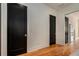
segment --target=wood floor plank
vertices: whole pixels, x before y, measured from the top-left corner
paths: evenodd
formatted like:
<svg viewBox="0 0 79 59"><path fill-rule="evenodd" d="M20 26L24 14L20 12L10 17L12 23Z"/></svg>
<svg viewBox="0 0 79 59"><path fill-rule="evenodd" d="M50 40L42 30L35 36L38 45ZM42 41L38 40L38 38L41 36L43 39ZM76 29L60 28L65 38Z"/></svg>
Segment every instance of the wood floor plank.
<svg viewBox="0 0 79 59"><path fill-rule="evenodd" d="M60 45L58 44L52 45L46 48L40 49L39 50L27 53L25 53L17 56L68 56L72 53L79 49L79 44L78 46L79 41L76 42L72 42L71 44Z"/></svg>

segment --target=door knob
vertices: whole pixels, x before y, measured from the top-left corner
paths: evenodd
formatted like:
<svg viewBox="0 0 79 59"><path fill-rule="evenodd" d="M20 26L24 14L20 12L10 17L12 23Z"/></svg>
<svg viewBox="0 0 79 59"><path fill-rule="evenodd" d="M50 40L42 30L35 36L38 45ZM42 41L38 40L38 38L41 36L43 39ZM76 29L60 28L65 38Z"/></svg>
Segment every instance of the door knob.
<svg viewBox="0 0 79 59"><path fill-rule="evenodd" d="M26 37L27 37L27 34L23 35Z"/></svg>

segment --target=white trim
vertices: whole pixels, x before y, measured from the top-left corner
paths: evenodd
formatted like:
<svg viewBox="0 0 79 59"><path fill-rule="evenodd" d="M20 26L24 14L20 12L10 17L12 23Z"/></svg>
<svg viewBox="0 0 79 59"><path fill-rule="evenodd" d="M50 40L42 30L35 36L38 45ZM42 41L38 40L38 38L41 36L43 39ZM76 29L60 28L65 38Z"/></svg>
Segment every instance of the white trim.
<svg viewBox="0 0 79 59"><path fill-rule="evenodd" d="M1 55L3 56L7 56L7 4L5 3L1 3Z"/></svg>

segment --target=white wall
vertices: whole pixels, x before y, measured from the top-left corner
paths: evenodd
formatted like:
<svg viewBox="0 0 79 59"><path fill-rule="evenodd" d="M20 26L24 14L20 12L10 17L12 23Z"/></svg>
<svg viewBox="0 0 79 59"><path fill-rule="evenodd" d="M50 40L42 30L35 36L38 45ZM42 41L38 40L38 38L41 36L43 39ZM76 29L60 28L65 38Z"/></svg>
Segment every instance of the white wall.
<svg viewBox="0 0 79 59"><path fill-rule="evenodd" d="M56 16L56 43L59 44L65 44L65 15L74 11L75 11L79 10L79 6L78 8L79 4L72 4L68 6L65 8L61 8L57 10L56 11L43 4L23 4L26 5L28 8L28 24L29 22L28 29L28 51L30 51L42 48L49 46L49 14L57 15Z"/></svg>
<svg viewBox="0 0 79 59"><path fill-rule="evenodd" d="M64 12L60 10L62 9L58 9L57 11L56 20L56 44L63 44L61 45L65 44L65 17L63 13Z"/></svg>
<svg viewBox="0 0 79 59"><path fill-rule="evenodd" d="M27 4L22 4L26 6L27 6L27 52L28 52L39 49L44 48L49 46L49 14L56 15L56 14L55 10L54 10L50 8L44 4L38 3L35 4L31 3L25 3ZM6 4L2 4L2 11L1 26L1 41L2 39L1 44L2 44L1 47L1 55L7 55L7 5Z"/></svg>
<svg viewBox="0 0 79 59"><path fill-rule="evenodd" d="M28 17L29 15L28 20L28 24L29 22L28 29L28 34L27 47L28 52L31 51L39 49L44 48L49 46L49 14L51 14L56 15L55 10L53 10L47 6L43 4L38 3L34 4L33 3L29 4L22 4L25 5L28 7Z"/></svg>
<svg viewBox="0 0 79 59"><path fill-rule="evenodd" d="M51 14L49 13L56 15L56 43L59 44L65 44L65 15L72 12L79 10L79 6L78 8L79 4L72 4L70 5L65 8L61 8L57 10L56 11L51 9L52 8L48 8L46 5L42 4L23 4L27 6L28 6L28 10L29 14L28 12L29 18L28 16L29 20L28 19L29 23L28 21L29 25L28 28L29 26L28 30L29 28L28 34L29 32L28 37L28 51L30 51L42 48L49 46L49 41L48 43L49 39L49 15L47 14Z"/></svg>

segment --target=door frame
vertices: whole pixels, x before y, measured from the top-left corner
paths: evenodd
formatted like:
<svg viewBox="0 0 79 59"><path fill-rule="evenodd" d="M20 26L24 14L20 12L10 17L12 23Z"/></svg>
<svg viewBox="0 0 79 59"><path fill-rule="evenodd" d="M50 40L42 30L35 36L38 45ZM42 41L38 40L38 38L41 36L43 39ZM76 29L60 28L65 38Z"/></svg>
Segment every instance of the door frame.
<svg viewBox="0 0 79 59"><path fill-rule="evenodd" d="M7 3L1 3L1 56L7 56Z"/></svg>

